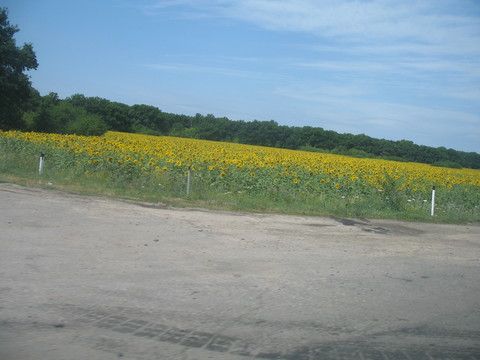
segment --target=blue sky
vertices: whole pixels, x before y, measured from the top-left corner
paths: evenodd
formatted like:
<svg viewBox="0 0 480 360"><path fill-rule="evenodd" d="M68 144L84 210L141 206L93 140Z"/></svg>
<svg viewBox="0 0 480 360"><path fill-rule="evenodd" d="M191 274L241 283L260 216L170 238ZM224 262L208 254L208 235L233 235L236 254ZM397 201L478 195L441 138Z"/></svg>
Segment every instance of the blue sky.
<svg viewBox="0 0 480 360"><path fill-rule="evenodd" d="M409 139L421 144L480 152L480 1L444 0L405 1L223 0L92 0L88 1L44 0L0 1L0 5L8 7L10 21L20 27L17 43L32 42L39 62L38 70L31 72L32 83L43 95L53 90L63 97L78 93L106 98L131 104L142 103L154 105L167 112L191 114L199 113L248 120L277 120L280 124L317 126L342 132L361 133L388 139Z"/></svg>

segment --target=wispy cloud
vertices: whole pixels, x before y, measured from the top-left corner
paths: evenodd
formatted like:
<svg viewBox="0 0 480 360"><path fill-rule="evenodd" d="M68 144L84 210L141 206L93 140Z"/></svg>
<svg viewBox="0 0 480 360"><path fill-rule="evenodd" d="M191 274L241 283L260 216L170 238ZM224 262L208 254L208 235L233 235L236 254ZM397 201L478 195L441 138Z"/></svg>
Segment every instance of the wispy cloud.
<svg viewBox="0 0 480 360"><path fill-rule="evenodd" d="M480 116L465 111L449 110L439 106L421 106L395 102L383 101L372 99L369 92L355 86L347 87L326 86L318 88L288 87L275 89L276 94L285 98L294 99L304 102L304 110L313 118L321 118L324 124L337 123L346 131L369 133L378 136L396 139L414 139L422 143L440 147L441 142L435 139L451 136L456 136L471 139L480 139ZM455 119L453 125L451 119Z"/></svg>
<svg viewBox="0 0 480 360"><path fill-rule="evenodd" d="M190 13L193 9L202 13L239 19L253 23L259 26L275 30L303 32L347 42L357 46L363 45L363 51L378 51L382 48L387 51L410 51L421 52L425 50L443 52L454 54L469 52L479 53L480 27L478 18L470 15L470 10L474 9L478 10L478 4L471 1L426 0L421 2L411 1L378 0L370 1L334 0L319 1L314 0L161 0L142 7L154 11L164 11L173 7ZM372 39L376 40L376 46L367 45ZM382 47L378 46L378 42L383 42ZM392 40L398 43L392 46Z"/></svg>
<svg viewBox="0 0 480 360"><path fill-rule="evenodd" d="M315 36L320 40L316 43L308 43L309 47L320 52L336 52L347 53L356 57L362 57L374 55L380 58L368 65L362 64L360 70L374 67L379 70L385 70L384 62L392 66L415 67L425 70L460 70L465 67L478 69L480 64L480 23L477 16L470 15L471 10L479 10L480 6L474 2L469 1L427 0L421 2L411 1L375 0L371 1L333 0L319 1L313 0L160 0L141 7L153 13L176 9L177 13L195 13L207 16L223 17L245 21L266 29L278 31L307 33ZM399 64L398 57L410 59ZM470 59L467 65L464 60L467 55ZM471 60L473 56L478 56L477 60Z"/></svg>
<svg viewBox="0 0 480 360"><path fill-rule="evenodd" d="M163 71L173 72L182 72L224 76L252 79L263 80L280 77L277 75L266 72L254 71L239 68L216 66L206 66L193 63L181 63L176 62L172 63L160 63L144 64L143 66L147 68Z"/></svg>
<svg viewBox="0 0 480 360"><path fill-rule="evenodd" d="M156 63L154 64L145 64L144 66L152 69L169 71L188 72L207 73L211 74L220 75L240 77L257 77L260 75L258 73L242 70L228 68L214 67L202 66L190 64L172 63Z"/></svg>
<svg viewBox="0 0 480 360"><path fill-rule="evenodd" d="M331 38L343 42L347 45L364 46L365 51L368 47L376 51L381 48L392 50L392 41L396 45L396 50L423 51L427 48L429 52L436 51L451 54L470 52L479 53L480 29L478 19L468 14L468 8L476 5L466 1L424 1L420 2L404 1L329 1L301 0L272 1L264 0L248 0L246 1L230 2L224 9L224 13L266 27L277 30L305 32L326 38ZM452 9L464 9L463 13L452 14ZM371 46L374 40L375 46Z"/></svg>
<svg viewBox="0 0 480 360"><path fill-rule="evenodd" d="M422 76L426 74L439 73L443 75L453 74L480 78L480 66L470 61L450 61L434 59L428 59L402 58L380 61L373 59L356 59L336 61L330 60L324 60L309 62L295 62L291 64L301 68L340 72L371 73L380 73L391 72L407 74L413 76L417 75Z"/></svg>
<svg viewBox="0 0 480 360"><path fill-rule="evenodd" d="M198 72L248 78L277 77L279 81L272 81L272 99L293 101L292 108L304 110L304 116L313 119L327 119L338 130L357 132L369 132L378 136L416 138L412 131L425 143L440 144L440 140L455 135L460 139L470 139L468 147L478 149L480 122L480 6L478 2L467 0L438 0L410 1L376 0L367 1L343 0L176 0L153 1L143 8L151 14L160 14L170 11L187 16L193 14L203 17L222 18L285 35L285 41L292 50L292 55L269 58L254 54L245 58L232 56L221 59L217 56L218 67L195 65L195 60L184 63L162 63L150 67L164 70Z"/></svg>

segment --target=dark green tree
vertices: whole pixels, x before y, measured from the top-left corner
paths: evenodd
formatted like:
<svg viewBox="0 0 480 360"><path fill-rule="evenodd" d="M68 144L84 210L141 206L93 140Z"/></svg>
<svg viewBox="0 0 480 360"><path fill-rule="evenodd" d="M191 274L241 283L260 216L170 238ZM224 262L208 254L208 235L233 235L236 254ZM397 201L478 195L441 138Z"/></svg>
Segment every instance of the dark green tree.
<svg viewBox="0 0 480 360"><path fill-rule="evenodd" d="M87 112L84 108L73 106L70 102L60 99L56 93L51 93L42 97L41 96L37 110L25 113L24 117L27 129L40 132L63 133L85 135L101 135L107 130L107 126L102 118L98 115Z"/></svg>
<svg viewBox="0 0 480 360"><path fill-rule="evenodd" d="M38 65L32 45L27 43L21 47L17 47L14 34L19 31L18 27L10 24L8 20L7 8L0 8L0 129L10 129L15 128L20 129L24 127L22 119L22 113L35 93L31 86L29 76L25 73L27 70L36 69Z"/></svg>

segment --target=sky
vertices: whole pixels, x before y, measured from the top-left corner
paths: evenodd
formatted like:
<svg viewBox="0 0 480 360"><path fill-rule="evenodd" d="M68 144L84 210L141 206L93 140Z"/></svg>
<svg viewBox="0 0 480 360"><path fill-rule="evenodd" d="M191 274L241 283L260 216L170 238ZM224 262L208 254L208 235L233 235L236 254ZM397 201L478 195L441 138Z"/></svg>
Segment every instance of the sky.
<svg viewBox="0 0 480 360"><path fill-rule="evenodd" d="M30 72L33 85L42 94L57 92L62 98L77 93L133 104L142 103L157 106L163 111L193 115L199 113L245 120L274 120L283 125L310 126L394 140L407 139L420 144L480 152L480 0L442 0L402 1L240 0L0 0L0 6L8 7L10 23L18 25L17 44L32 42L39 64L38 69Z"/></svg>

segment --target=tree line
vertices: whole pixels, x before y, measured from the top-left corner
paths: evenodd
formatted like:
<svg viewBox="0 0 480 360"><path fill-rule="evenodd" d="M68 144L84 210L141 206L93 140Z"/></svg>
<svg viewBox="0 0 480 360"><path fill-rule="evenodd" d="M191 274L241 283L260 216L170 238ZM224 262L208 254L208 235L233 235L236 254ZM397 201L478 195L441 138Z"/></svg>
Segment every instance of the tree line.
<svg viewBox="0 0 480 360"><path fill-rule="evenodd" d="M441 147L436 148L416 144L407 140L395 141L375 138L365 135L343 134L317 127L305 126L301 127L280 125L274 121L255 121L231 120L226 117L216 117L211 114L190 116L164 112L156 107L148 105L129 105L97 97L89 97L79 94L61 100L53 93L46 96L38 96L36 108L26 114L24 126L36 131L70 132L88 134L100 134L107 130L144 133L155 135L166 135L276 147L314 151L324 151L361 157L376 157L394 160L420 162L443 166L480 168L480 155L473 152L463 152ZM63 124L67 123L67 118L84 120L70 121L69 126L64 129Z"/></svg>
<svg viewBox="0 0 480 360"><path fill-rule="evenodd" d="M294 149L313 151L324 151L360 157L375 157L401 161L420 162L442 166L457 167L480 168L480 154L473 152L464 152L442 147L435 148L416 144L407 140L395 141L375 138L365 135L343 134L317 127L280 125L274 121L255 121L232 120L225 117L216 117L211 114L190 116L165 112L153 106L141 104L129 105L98 97L88 97L78 93L62 100L55 92L42 96L33 88L25 71L35 69L38 65L31 43L17 48L13 35L19 30L8 22L6 9L0 9L0 129L6 130L11 129L91 135L100 135L109 130L144 133L155 135L168 135Z"/></svg>

